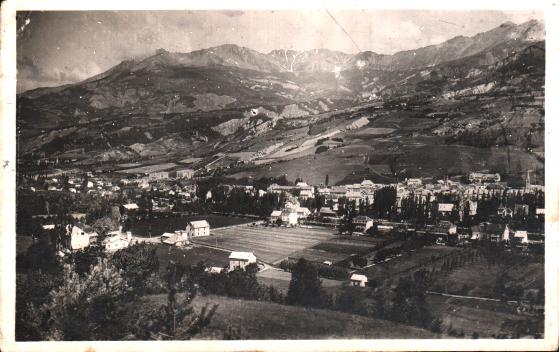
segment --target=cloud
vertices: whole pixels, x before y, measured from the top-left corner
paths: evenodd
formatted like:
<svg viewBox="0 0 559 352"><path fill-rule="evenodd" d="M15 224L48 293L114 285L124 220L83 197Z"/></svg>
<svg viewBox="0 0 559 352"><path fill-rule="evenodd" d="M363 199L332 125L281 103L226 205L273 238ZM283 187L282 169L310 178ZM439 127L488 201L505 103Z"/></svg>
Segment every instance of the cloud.
<svg viewBox="0 0 559 352"><path fill-rule="evenodd" d="M422 28L414 23L410 21L405 21L400 24L400 26L402 30L402 35L409 37L417 37L421 35L422 33Z"/></svg>
<svg viewBox="0 0 559 352"><path fill-rule="evenodd" d="M56 86L81 81L101 72L100 67L95 63L91 61L84 63L83 65L71 68L57 66L49 68L43 68L40 64L35 61L33 57L22 55L17 58L17 88L18 92L22 92L31 89L48 86Z"/></svg>

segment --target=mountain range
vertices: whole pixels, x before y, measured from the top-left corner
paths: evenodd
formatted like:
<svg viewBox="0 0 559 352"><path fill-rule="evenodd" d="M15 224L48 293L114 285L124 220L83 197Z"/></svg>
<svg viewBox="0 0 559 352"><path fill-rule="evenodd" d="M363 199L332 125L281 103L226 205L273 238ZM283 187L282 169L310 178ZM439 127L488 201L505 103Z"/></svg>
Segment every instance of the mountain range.
<svg viewBox="0 0 559 352"><path fill-rule="evenodd" d="M317 135L310 132L313 125L323 125L325 135L333 133L346 137L344 144L367 144L371 139L350 137L355 133L375 127L375 121L386 118L395 122L403 116L416 118L407 126L393 122L394 130L382 138L391 140L386 148L391 149L399 137L411 135L433 138L447 145L469 145L479 148L495 147L501 144L532 150L527 155L541 161L542 154L532 155L543 148L543 107L538 96L543 95L545 70L545 31L542 22L533 20L517 25L510 22L472 37L459 36L437 45L385 55L368 51L350 54L324 49L297 51L280 49L265 53L230 44L184 53L174 53L161 49L144 59L124 61L105 72L80 82L60 87L35 89L18 95L18 156L33 159L38 155L68 157L78 165L147 160L169 160L194 155L207 160L196 167L203 167L215 154L226 155L232 160L227 167L246 176L246 165L291 163L315 153L315 148L287 157L277 153L309 141ZM503 130L503 124L514 127L506 141L491 137L494 130ZM364 117L369 120L350 134L347 126ZM339 146L332 146L326 154L335 153ZM289 135L300 136L300 141L291 140ZM425 124L409 129L423 119ZM298 135L300 129L307 129L303 136ZM360 154L374 153L370 150Z"/></svg>

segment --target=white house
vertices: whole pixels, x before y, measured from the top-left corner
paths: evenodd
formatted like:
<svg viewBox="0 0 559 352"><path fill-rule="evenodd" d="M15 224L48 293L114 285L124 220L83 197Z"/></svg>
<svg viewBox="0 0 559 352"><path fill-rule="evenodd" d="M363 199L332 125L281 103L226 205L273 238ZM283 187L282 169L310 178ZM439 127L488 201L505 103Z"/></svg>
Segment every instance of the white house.
<svg viewBox="0 0 559 352"><path fill-rule="evenodd" d="M165 171L158 171L160 172L155 172L149 173L148 178L151 181L153 181L167 179L169 178L169 173Z"/></svg>
<svg viewBox="0 0 559 352"><path fill-rule="evenodd" d="M194 174L194 170L190 169L185 169L181 170L177 170L176 173L176 177L179 178L191 179L192 178Z"/></svg>
<svg viewBox="0 0 559 352"><path fill-rule="evenodd" d="M79 227L74 225L70 231L69 245L69 249L73 250L77 250L85 248L89 246L93 239L99 235L95 232L88 232Z"/></svg>
<svg viewBox="0 0 559 352"><path fill-rule="evenodd" d="M128 231L127 233L126 231L126 236L123 236L119 233L114 232L112 236L105 239L104 243L106 251L116 251L125 248L129 246L132 240L132 235L130 231Z"/></svg>
<svg viewBox="0 0 559 352"><path fill-rule="evenodd" d="M284 210L281 214L281 219L283 224L287 226L296 226L298 223L298 216L296 211L288 210Z"/></svg>
<svg viewBox="0 0 559 352"><path fill-rule="evenodd" d="M252 263L256 263L256 256L251 252L234 252L236 251L230 253L229 260L229 270L233 271L237 268L243 269L248 265Z"/></svg>
<svg viewBox="0 0 559 352"><path fill-rule="evenodd" d="M209 223L205 220L199 220L197 221L190 221L186 228L186 234L187 232L189 238L192 237L210 236L210 227Z"/></svg>
<svg viewBox="0 0 559 352"><path fill-rule="evenodd" d="M129 212L136 211L140 208L139 207L136 203L130 203L128 204L124 204L123 206L125 210Z"/></svg>
<svg viewBox="0 0 559 352"><path fill-rule="evenodd" d="M439 203L438 206L438 212L442 214L448 214L452 212L454 208L454 204L450 203Z"/></svg>
<svg viewBox="0 0 559 352"><path fill-rule="evenodd" d="M368 281L367 277L365 275L357 274L352 274L352 276L350 278L350 282L351 286L364 287L365 287Z"/></svg>
<svg viewBox="0 0 559 352"><path fill-rule="evenodd" d="M189 243L187 231L182 230L178 230L173 233L164 233L161 237L161 242L168 245L177 246L181 246L186 245Z"/></svg>

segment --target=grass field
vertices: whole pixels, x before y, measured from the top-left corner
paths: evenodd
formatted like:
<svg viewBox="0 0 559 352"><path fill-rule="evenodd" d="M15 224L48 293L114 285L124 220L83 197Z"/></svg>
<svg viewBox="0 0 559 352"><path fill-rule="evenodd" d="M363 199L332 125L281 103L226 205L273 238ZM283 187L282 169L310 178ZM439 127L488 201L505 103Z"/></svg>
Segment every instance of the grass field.
<svg viewBox="0 0 559 352"><path fill-rule="evenodd" d="M310 309L267 302L241 300L217 296L197 296L192 304L198 312L205 304L218 304L218 308L208 328L194 339L222 339L222 334L229 327L240 329L242 339L322 339L345 338L435 338L439 336L426 330L377 319L368 318L350 314L326 310ZM165 303L166 295L145 296L143 303L144 308L152 309Z"/></svg>
<svg viewBox="0 0 559 352"><path fill-rule="evenodd" d="M257 273L257 278L259 283L270 286L273 286L278 289L283 291L284 294L288 294L287 293L291 279L291 273L278 269L273 268L269 268L269 269L261 271ZM322 287L326 288L326 289L330 288L339 287L344 283L343 281L321 278L322 283Z"/></svg>
<svg viewBox="0 0 559 352"><path fill-rule="evenodd" d="M430 246L428 247L424 247L407 254L402 254L401 256L393 258L386 262L377 264L366 269L365 273L369 278L380 279L390 278L400 273L404 273L417 267L419 271L421 265L441 257L461 251L461 248L440 246Z"/></svg>
<svg viewBox="0 0 559 352"><path fill-rule="evenodd" d="M184 230L190 221L201 220L207 220L210 225L210 230L212 233L214 229L221 227L229 226L243 223L247 223L251 221L243 218L210 214L206 214L204 215L197 215L182 217L164 217L160 216L151 220L145 219L133 222L130 229L134 236L147 237L149 233L149 228L151 224L151 233L152 237L160 236L165 232L172 232L176 230Z"/></svg>
<svg viewBox="0 0 559 352"><path fill-rule="evenodd" d="M458 332L463 331L466 338L471 338L473 333L477 332L480 338L489 338L493 335L512 332L502 329L502 324L507 320L524 320L533 321L538 325L543 336L543 316L527 316L519 315L516 311L516 306L501 302L483 302L465 299L428 295L427 301L434 315L439 317L442 322L442 328L445 332L450 327Z"/></svg>
<svg viewBox="0 0 559 352"><path fill-rule="evenodd" d="M500 298L494 294L494 290L497 279L505 271L510 278L506 283L509 284L521 285L524 289L530 289L543 290L544 286L544 276L545 272L543 263L520 263L514 266L495 263L490 263L486 258L480 258L476 262L463 265L449 272L442 272L437 274L436 280L433 281L432 286L434 291L452 293L464 293L475 296ZM468 292L462 292L465 284Z"/></svg>
<svg viewBox="0 0 559 352"><path fill-rule="evenodd" d="M315 228L311 229L304 228L264 227L238 226L212 230L210 237L201 237L194 240L197 243L220 247L232 251L243 251L254 252L257 257L261 260L268 263L275 263L281 261L295 252L312 246L320 242L334 237L332 230Z"/></svg>
<svg viewBox="0 0 559 352"><path fill-rule="evenodd" d="M325 261L331 261L333 264L344 260L353 255L363 255L373 250L377 245L381 244L385 240L364 236L359 237L337 237L323 241L314 246L300 250L290 255L290 259L296 259L304 257L307 260L321 263Z"/></svg>
<svg viewBox="0 0 559 352"><path fill-rule="evenodd" d="M203 261L206 265L211 266L223 267L228 266L229 262L228 259L230 252L221 250L203 247L196 247L188 249L183 249L162 244L158 244L157 247L156 254L159 260L159 269L160 273L164 273L170 260L172 260L176 263L184 265L195 265Z"/></svg>

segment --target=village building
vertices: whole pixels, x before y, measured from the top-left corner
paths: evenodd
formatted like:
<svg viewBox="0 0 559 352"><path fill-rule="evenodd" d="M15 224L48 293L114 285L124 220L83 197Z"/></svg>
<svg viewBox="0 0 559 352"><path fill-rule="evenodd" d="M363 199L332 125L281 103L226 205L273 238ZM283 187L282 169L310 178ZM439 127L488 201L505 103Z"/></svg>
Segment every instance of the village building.
<svg viewBox="0 0 559 352"><path fill-rule="evenodd" d="M187 179L191 179L194 175L194 170L190 169L183 169L181 170L177 170L176 173L176 178Z"/></svg>
<svg viewBox="0 0 559 352"><path fill-rule="evenodd" d="M161 237L161 242L168 245L175 246L182 246L187 245L189 244L188 233L188 232L183 230L179 230L172 233L164 233Z"/></svg>
<svg viewBox="0 0 559 352"><path fill-rule="evenodd" d="M229 270L232 271L238 268L243 269L250 264L256 263L256 256L251 252L241 252L233 251L229 256Z"/></svg>
<svg viewBox="0 0 559 352"><path fill-rule="evenodd" d="M510 239L510 231L508 225L502 224L497 224L485 222L478 225L471 226L472 238L474 240L482 240L494 242L509 241Z"/></svg>
<svg viewBox="0 0 559 352"><path fill-rule="evenodd" d="M368 279L365 275L359 274L352 274L350 278L350 284L351 286L360 287L366 287L367 283L368 283Z"/></svg>
<svg viewBox="0 0 559 352"><path fill-rule="evenodd" d="M438 206L438 213L443 216L447 216L451 214L454 209L455 205L451 203L439 203Z"/></svg>
<svg viewBox="0 0 559 352"><path fill-rule="evenodd" d="M311 212L308 208L304 207L298 207L294 209L297 214L297 216L298 220L302 219L306 219L311 213Z"/></svg>
<svg viewBox="0 0 559 352"><path fill-rule="evenodd" d="M423 184L421 179L417 178L411 178L406 180L406 185L410 187L421 187L422 185Z"/></svg>
<svg viewBox="0 0 559 352"><path fill-rule="evenodd" d="M319 213L319 214L322 219L328 220L339 220L339 217L335 211L330 208L326 207L321 207Z"/></svg>
<svg viewBox="0 0 559 352"><path fill-rule="evenodd" d="M314 193L312 190L308 190L304 189L305 190L301 190L299 194L299 198L302 200L306 200L312 198L314 198Z"/></svg>
<svg viewBox="0 0 559 352"><path fill-rule="evenodd" d="M500 216L504 217L511 216L513 215L513 211L509 208L504 206L502 204L498 207L497 212L497 214Z"/></svg>
<svg viewBox="0 0 559 352"><path fill-rule="evenodd" d="M169 178L169 172L165 171L159 171L157 172L152 172L148 174L148 180L151 181L164 180Z"/></svg>
<svg viewBox="0 0 559 352"><path fill-rule="evenodd" d="M69 224L67 228L68 238L66 247L71 250L77 250L84 249L97 240L98 234L94 231L86 227L82 228L74 225L70 229Z"/></svg>
<svg viewBox="0 0 559 352"><path fill-rule="evenodd" d="M209 223L205 220L199 220L195 221L190 221L186 228L186 233L188 234L188 238L194 237L209 236L210 234L210 227Z"/></svg>
<svg viewBox="0 0 559 352"><path fill-rule="evenodd" d="M441 236L456 235L457 231L457 226L451 222L447 221L440 221L440 222L434 225L426 225L425 228L425 232L430 234L437 235Z"/></svg>
<svg viewBox="0 0 559 352"><path fill-rule="evenodd" d="M271 214L270 215L270 221L271 223L275 223L279 220L281 219L282 210L273 210Z"/></svg>
<svg viewBox="0 0 559 352"><path fill-rule="evenodd" d="M109 232L111 236L105 239L103 243L105 247L105 250L111 252L126 248L129 246L132 240L132 234L129 230L124 236L120 231Z"/></svg>
<svg viewBox="0 0 559 352"><path fill-rule="evenodd" d="M288 226L296 226L298 223L298 215L296 211L286 209L282 211L281 216L281 221L283 225Z"/></svg>
<svg viewBox="0 0 559 352"><path fill-rule="evenodd" d="M501 179L500 174L496 173L495 174L478 172L471 172L469 176L469 181L473 183L477 183L496 182L500 182Z"/></svg>

